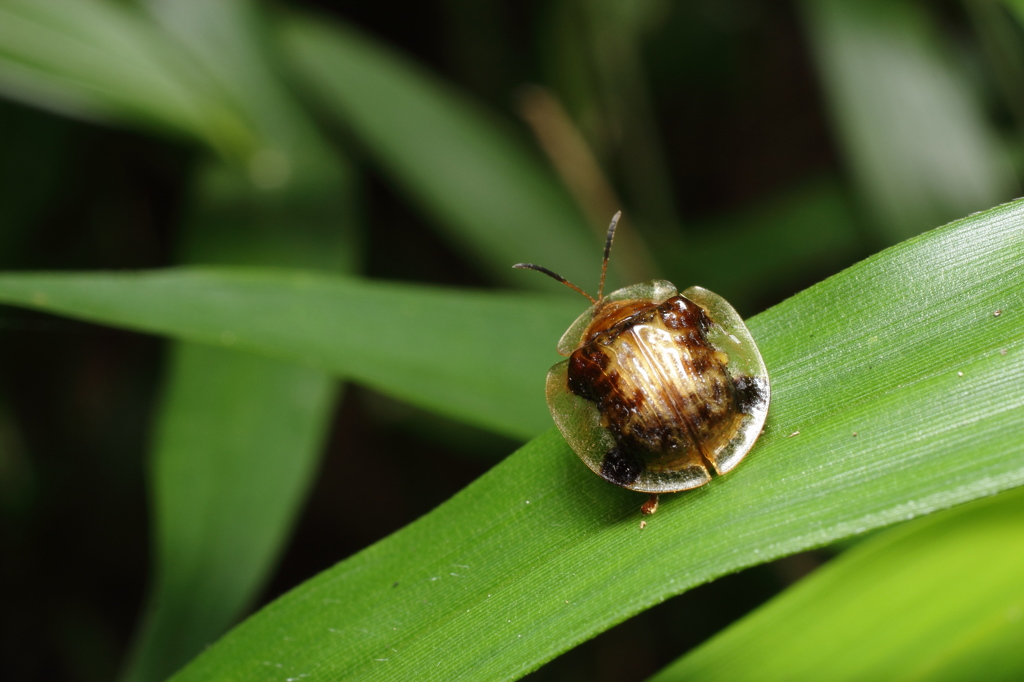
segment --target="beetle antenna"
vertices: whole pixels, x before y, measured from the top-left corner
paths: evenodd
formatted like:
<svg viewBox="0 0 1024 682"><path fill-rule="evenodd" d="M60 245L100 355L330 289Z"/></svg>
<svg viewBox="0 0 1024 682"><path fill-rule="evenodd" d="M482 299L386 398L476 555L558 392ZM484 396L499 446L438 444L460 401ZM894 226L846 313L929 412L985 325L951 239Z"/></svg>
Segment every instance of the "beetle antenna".
<svg viewBox="0 0 1024 682"><path fill-rule="evenodd" d="M613 216L607 233L602 265L601 277L600 282L598 300L603 299L603 291L605 283L607 268L612 244L617 226L622 214L621 209Z"/></svg>
<svg viewBox="0 0 1024 682"><path fill-rule="evenodd" d="M580 288L563 277L552 271L544 267L530 263L518 263L511 267L518 269L528 269L537 271L547 275L559 282L573 289L588 299L593 304L597 304L596 300Z"/></svg>

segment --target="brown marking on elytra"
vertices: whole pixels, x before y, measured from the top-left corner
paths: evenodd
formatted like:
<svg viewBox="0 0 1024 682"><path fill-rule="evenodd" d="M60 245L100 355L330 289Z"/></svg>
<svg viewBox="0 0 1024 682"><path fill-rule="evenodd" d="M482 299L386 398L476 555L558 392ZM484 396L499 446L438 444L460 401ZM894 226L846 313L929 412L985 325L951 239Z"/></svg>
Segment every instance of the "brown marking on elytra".
<svg viewBox="0 0 1024 682"><path fill-rule="evenodd" d="M639 313L653 309L656 305L652 302L645 300L615 300L600 302L596 311L582 338L581 343L584 344L594 339L597 335L607 331L631 317Z"/></svg>
<svg viewBox="0 0 1024 682"><path fill-rule="evenodd" d="M600 348L594 345L579 349L570 356L568 376L568 384L570 391L588 400L596 401L600 394L594 392L598 383L602 381L613 381L612 377L606 377L606 371L612 359Z"/></svg>
<svg viewBox="0 0 1024 682"><path fill-rule="evenodd" d="M711 353L705 353L701 352L696 354L692 357L690 366L696 375L705 375L710 371L717 370L719 363L716 356Z"/></svg>
<svg viewBox="0 0 1024 682"><path fill-rule="evenodd" d="M705 335L712 323L702 308L681 296L676 296L667 300L658 308L666 327L672 330L685 330L689 332L695 331L701 336Z"/></svg>
<svg viewBox="0 0 1024 682"><path fill-rule="evenodd" d="M660 304L609 307L619 315L599 313L583 335L585 341L571 354L567 368L569 391L598 405L602 424L608 427L618 446L606 456L601 475L622 480L646 470L659 471L686 464L707 467L736 434L742 420L741 402L756 400L756 389L745 385L740 397L726 371L721 354L704 337L711 323L701 307L678 295Z"/></svg>

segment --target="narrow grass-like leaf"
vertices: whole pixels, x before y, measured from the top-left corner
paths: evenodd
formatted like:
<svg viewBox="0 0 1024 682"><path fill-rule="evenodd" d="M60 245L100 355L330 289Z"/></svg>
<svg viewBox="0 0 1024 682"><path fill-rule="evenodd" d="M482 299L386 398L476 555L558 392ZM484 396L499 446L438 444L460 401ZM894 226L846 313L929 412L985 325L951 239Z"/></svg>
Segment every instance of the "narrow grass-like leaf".
<svg viewBox="0 0 1024 682"><path fill-rule="evenodd" d="M638 528L640 496L609 485L586 471L554 432L537 439L423 519L313 579L264 609L198 658L176 680L269 679L306 675L306 679L512 679L636 612L722 574L1024 483L1024 268L1024 201L970 217L871 258L748 321L773 378L773 403L766 432L747 460L735 471L701 489L667 498L645 529Z"/></svg>
<svg viewBox="0 0 1024 682"><path fill-rule="evenodd" d="M510 270L511 263L528 261L544 264L588 289L597 278L600 240L589 234L582 216L552 173L511 134L489 116L438 81L351 28L293 17L282 25L283 44L300 79L332 115L352 130L388 175L426 209L451 236L455 247L465 250L489 275L519 286L550 289L550 282Z"/></svg>
<svg viewBox="0 0 1024 682"><path fill-rule="evenodd" d="M825 92L830 101L835 127L843 144L849 166L869 206L878 217L877 224L885 241L896 241L952 218L1012 197L1017 183L1004 150L998 144L965 75L956 71L957 57L944 45L924 6L880 0L806 0L802 4Z"/></svg>
<svg viewBox="0 0 1024 682"><path fill-rule="evenodd" d="M897 527L853 549L654 677L653 682L755 679L762 680L919 680L1018 679L1024 672L1024 656L1019 645L1024 634L1024 522L1024 492L1017 490Z"/></svg>
<svg viewBox="0 0 1024 682"><path fill-rule="evenodd" d="M278 65L269 60L274 51L265 41L271 23L255 2L248 0L226 0L212 4L201 0L147 0L146 5L170 40L176 41L201 64L222 99L243 114L253 130L256 146L246 160L245 170L255 189L287 195L281 201L291 205L289 221L304 226L295 232L308 232L309 224L303 217L316 212L312 207L327 204L342 204L341 211L352 210L345 203L351 172L345 159L316 129L291 92L278 78ZM310 239L297 234L296 239ZM245 245L242 239L235 248Z"/></svg>
<svg viewBox="0 0 1024 682"><path fill-rule="evenodd" d="M4 0L0 5L0 91L9 97L68 115L92 119L126 121L174 131L202 140L224 153L237 154L247 152L252 143L250 127L220 95L198 65L141 15L116 3L99 0Z"/></svg>
<svg viewBox="0 0 1024 682"><path fill-rule="evenodd" d="M325 372L232 350L184 342L173 345L153 455L151 487L154 499L154 579L143 622L123 679L144 682L166 679L240 618L256 598L274 566L314 476L338 384ZM350 270L359 257L353 246L353 182L346 164L317 133L276 78L261 41L265 29L252 2L243 0L208 3L201 0L150 0L146 6L155 14L168 37L194 56L216 83L221 96L246 114L260 142L243 168L210 161L198 170L180 254L192 261Z"/></svg>
<svg viewBox="0 0 1024 682"><path fill-rule="evenodd" d="M285 270L186 268L141 274L0 274L0 301L24 304L85 319L264 354L335 372L428 408L517 437L534 436L551 424L542 396L546 367L560 358L553 349L558 338L583 308L571 298L521 294L491 294L382 283Z"/></svg>
<svg viewBox="0 0 1024 682"><path fill-rule="evenodd" d="M531 443L428 516L308 582L256 614L199 657L177 680L278 679L283 675L319 680L389 677L395 679L514 678L642 609L724 573L1024 484L1024 228L1024 201L980 213L885 251L749 320L773 380L773 403L765 433L746 461L735 471L703 488L667 498L643 531L638 527L640 497L593 477L553 431ZM112 317L121 303L80 300L83 286L55 288L43 279L11 275L0 279L3 300L39 305L41 295L80 315ZM261 293L271 317L299 301L270 286ZM306 337L319 331L294 313L282 321ZM164 327L190 317L191 309L176 304ZM396 339L377 337L382 355L394 352ZM243 306L243 296L222 299L224 312ZM120 322L154 309L158 296L146 307L137 307ZM346 335L343 327L327 330L338 341ZM113 284L114 299L125 295L124 286ZM144 279L135 281L135 291L148 289ZM164 313L170 298L162 286ZM213 326L203 334L216 342Z"/></svg>
<svg viewBox="0 0 1024 682"><path fill-rule="evenodd" d="M249 354L187 342L175 345L155 441L152 475L155 525L155 586L137 649L124 680L160 680L166 678L231 626L264 583L312 481L334 400L334 382L318 371Z"/></svg>

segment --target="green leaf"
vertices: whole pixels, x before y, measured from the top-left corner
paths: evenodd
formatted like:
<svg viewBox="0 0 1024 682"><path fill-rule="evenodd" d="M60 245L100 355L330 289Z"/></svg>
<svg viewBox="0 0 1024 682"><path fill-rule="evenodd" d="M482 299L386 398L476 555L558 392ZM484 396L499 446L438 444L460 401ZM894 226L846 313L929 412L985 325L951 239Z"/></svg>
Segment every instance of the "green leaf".
<svg viewBox="0 0 1024 682"><path fill-rule="evenodd" d="M327 370L351 378L433 410L518 437L534 436L551 424L543 399L545 370L559 358L554 349L558 338L584 307L570 299L521 294L490 294L361 281L306 272L237 268L186 268L138 274L0 274L0 301L23 304L94 321L268 355Z"/></svg>
<svg viewBox="0 0 1024 682"><path fill-rule="evenodd" d="M640 497L590 475L554 432L535 440L426 517L294 590L241 625L182 672L176 680L274 679L307 675L309 679L392 679L513 678L646 607L703 582L747 566L1024 483L1024 334L1022 202L983 213L878 255L749 321L774 379L773 408L762 440L739 469L703 488L662 500L662 508L643 531L638 526Z"/></svg>
<svg viewBox="0 0 1024 682"><path fill-rule="evenodd" d="M916 680L1019 679L1024 669L1019 643L1024 635L1024 530L1024 493L1018 490L906 524L880 535L846 553L749 616L655 676L651 682L752 679L767 680Z"/></svg>
<svg viewBox="0 0 1024 682"><path fill-rule="evenodd" d="M638 528L640 497L593 477L553 431L533 441L431 514L303 585L256 614L204 653L177 677L182 680L382 677L400 679L513 678L653 604L728 572L1024 484L1024 318L1024 202L1016 202L975 215L885 251L749 320L773 380L773 404L762 440L737 470L701 489L665 498L645 530ZM403 288L291 277L289 287L256 273L234 275L169 274L104 278L86 288L87 278L11 275L0 278L2 300L123 323L160 314L164 332L200 315L206 323L196 339L238 341L258 329L264 351L323 335L331 343L311 341L300 355L323 363L329 347L345 346L344 354L371 343L381 358L392 355L407 388L431 382L439 394L466 377L403 364L405 346L436 346L431 334L458 324L428 324L490 300L508 313L531 299L430 292L393 311L418 322L405 337L374 333L373 308L341 296L351 286L404 302ZM541 381L543 373L518 359L492 355L491 377L500 377L506 363ZM488 317L465 316L456 336L491 330ZM187 289L203 279L249 285L213 292L202 286L190 297ZM547 307L534 300L536 331ZM312 315L347 305L333 320ZM220 323L206 319L216 308Z"/></svg>
<svg viewBox="0 0 1024 682"><path fill-rule="evenodd" d="M253 143L250 127L223 98L204 72L177 46L138 13L115 3L98 0L4 0L0 5L0 92L11 98L72 116L104 121L126 121L193 136L232 156L247 153Z"/></svg>
<svg viewBox="0 0 1024 682"><path fill-rule="evenodd" d="M337 382L323 372L246 353L184 342L174 345L158 420L151 481L154 503L154 577L143 621L122 679L142 682L165 679L233 625L257 597L284 546L314 476L337 392ZM354 245L354 184L345 160L334 153L276 79L261 38L266 30L253 4L247 0L208 3L201 0L151 0L147 5L168 35L201 64L221 92L251 122L259 144L244 167L208 161L197 168L181 252L190 261L353 270L360 257Z"/></svg>
<svg viewBox="0 0 1024 682"><path fill-rule="evenodd" d="M992 125L986 121L967 77L957 70L958 57L944 44L923 6L882 0L805 0L802 5L825 93L830 101L834 124L851 171L867 203L878 218L877 225L886 243L907 237L936 224L1013 197L1017 184L1004 149L998 144Z"/></svg>
<svg viewBox="0 0 1024 682"><path fill-rule="evenodd" d="M247 177L255 187L268 193L292 193L289 222L295 222L311 212L309 204L343 203L345 191L338 191L351 180L347 162L315 128L290 91L278 78L278 65L269 60L274 50L265 40L270 21L257 4L249 0L224 0L215 4L199 0L148 0L146 6L170 39L175 41L201 65L221 98L244 115L253 132L256 145L246 160ZM235 248L244 246L244 239L234 243ZM296 235L299 240L309 238Z"/></svg>
<svg viewBox="0 0 1024 682"><path fill-rule="evenodd" d="M292 17L281 28L284 47L299 78L331 114L350 127L394 182L418 201L448 234L456 247L462 249L491 276L519 286L550 289L553 285L541 278L511 271L511 264L525 261L542 263L584 286L597 279L600 251L599 240L589 235L584 221L553 174L498 122L432 77L348 27Z"/></svg>
<svg viewBox="0 0 1024 682"><path fill-rule="evenodd" d="M155 439L152 476L155 528L155 585L138 645L125 680L157 680L166 678L235 623L263 585L313 479L334 402L334 384L320 372L253 355L184 342L175 346Z"/></svg>

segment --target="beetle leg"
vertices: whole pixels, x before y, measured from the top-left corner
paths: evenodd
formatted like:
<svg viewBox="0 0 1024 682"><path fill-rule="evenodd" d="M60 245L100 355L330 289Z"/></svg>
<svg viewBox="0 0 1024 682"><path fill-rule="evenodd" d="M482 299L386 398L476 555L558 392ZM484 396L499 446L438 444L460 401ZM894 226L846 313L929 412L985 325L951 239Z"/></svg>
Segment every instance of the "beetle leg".
<svg viewBox="0 0 1024 682"><path fill-rule="evenodd" d="M641 511L644 516L656 513L659 503L659 494L655 493L648 498L641 507Z"/></svg>

